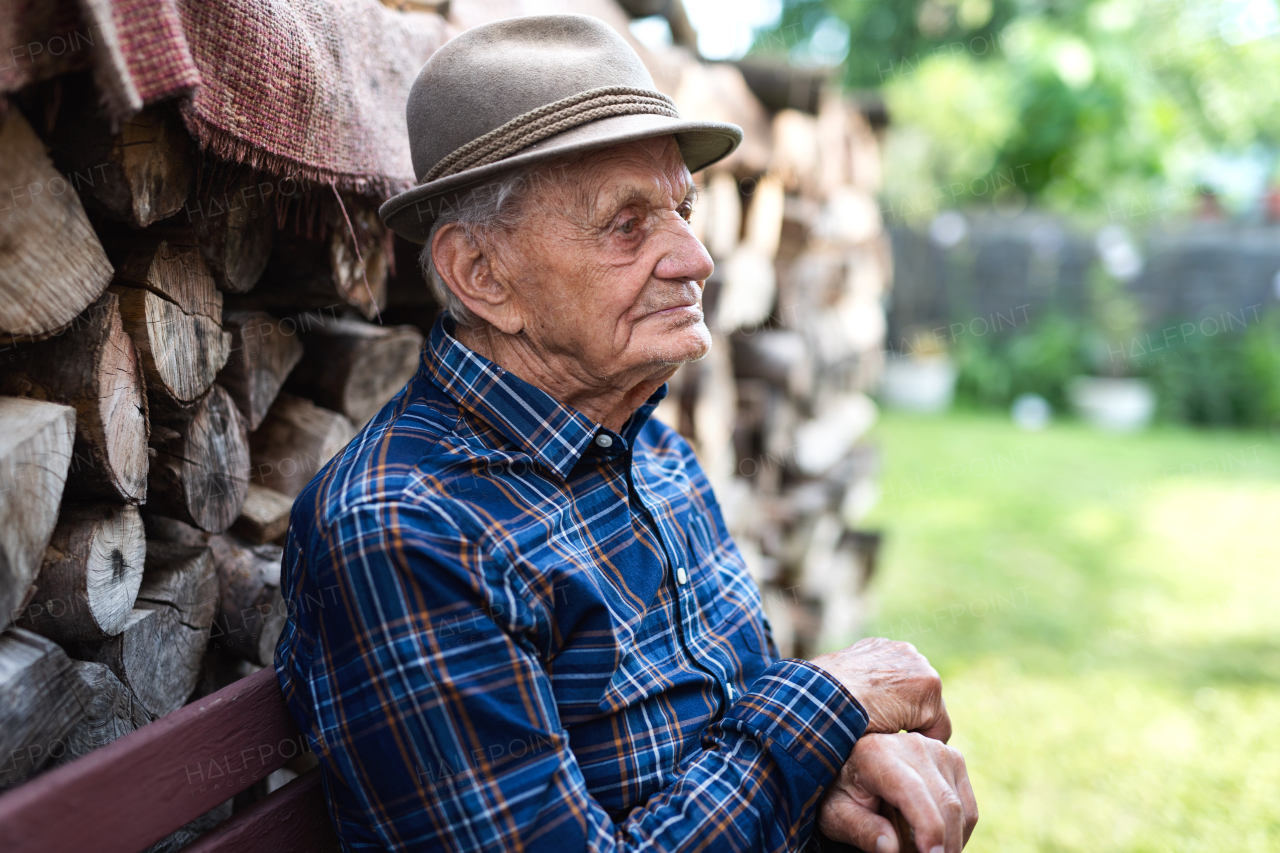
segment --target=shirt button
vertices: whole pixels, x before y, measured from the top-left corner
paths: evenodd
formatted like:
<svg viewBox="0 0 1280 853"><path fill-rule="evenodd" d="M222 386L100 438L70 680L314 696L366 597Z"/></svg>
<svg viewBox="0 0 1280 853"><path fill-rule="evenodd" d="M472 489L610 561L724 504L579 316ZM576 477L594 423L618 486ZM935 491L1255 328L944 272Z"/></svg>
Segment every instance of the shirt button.
<svg viewBox="0 0 1280 853"><path fill-rule="evenodd" d="M595 443L602 448L608 448L612 446L613 440L611 436L602 432L595 439Z"/></svg>
<svg viewBox="0 0 1280 853"><path fill-rule="evenodd" d="M685 567L679 567L676 572L676 580L679 585L685 585L688 581L688 576Z"/></svg>

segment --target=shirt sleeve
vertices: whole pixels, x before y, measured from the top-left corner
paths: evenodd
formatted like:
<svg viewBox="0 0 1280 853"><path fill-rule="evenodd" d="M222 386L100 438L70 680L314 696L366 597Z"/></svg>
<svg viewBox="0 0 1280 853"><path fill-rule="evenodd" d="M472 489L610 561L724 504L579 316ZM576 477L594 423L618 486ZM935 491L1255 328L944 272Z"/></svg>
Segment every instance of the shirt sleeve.
<svg viewBox="0 0 1280 853"><path fill-rule="evenodd" d="M776 661L703 735L698 753L683 760L677 780L616 822L589 794L559 715L549 674L528 637L540 618L508 571L488 565L440 513L424 506L362 506L344 514L306 562L304 588L314 584L333 591L303 617L313 650L289 696L304 695L336 827L348 849L478 851L619 851L642 847L664 851L797 851L811 832L818 803L867 724L860 706L839 683L811 663L795 660Z"/></svg>

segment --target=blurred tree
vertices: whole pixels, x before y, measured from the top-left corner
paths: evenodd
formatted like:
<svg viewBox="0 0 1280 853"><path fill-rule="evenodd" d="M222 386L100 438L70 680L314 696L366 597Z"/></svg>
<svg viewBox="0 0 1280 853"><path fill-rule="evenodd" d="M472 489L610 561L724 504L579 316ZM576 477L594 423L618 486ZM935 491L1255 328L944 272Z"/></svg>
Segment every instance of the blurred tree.
<svg viewBox="0 0 1280 853"><path fill-rule="evenodd" d="M757 40L756 53L776 53L801 48L831 19L842 22L852 35L844 67L846 84L858 88L875 87L913 67L936 52L962 52L968 49L981 55L990 51L1000 31L1015 16L1016 4L1011 0L885 0L879 3L860 0L791 0L784 2L779 24Z"/></svg>
<svg viewBox="0 0 1280 853"><path fill-rule="evenodd" d="M1195 193L1177 190L1215 180L1214 164L1236 156L1275 161L1271 153L1280 141L1280 87L1265 84L1280 66L1280 14L1274 0L1096 0L1089 2L1038 0L784 0L778 25L758 35L753 54L785 54L794 62L841 64L846 87L881 89L891 111L896 154L887 165L886 195L892 209L915 210L993 201L1002 177L1017 175L1013 196L1097 220L1122 221L1140 211L1194 203ZM1230 201L1231 186L1215 187Z"/></svg>

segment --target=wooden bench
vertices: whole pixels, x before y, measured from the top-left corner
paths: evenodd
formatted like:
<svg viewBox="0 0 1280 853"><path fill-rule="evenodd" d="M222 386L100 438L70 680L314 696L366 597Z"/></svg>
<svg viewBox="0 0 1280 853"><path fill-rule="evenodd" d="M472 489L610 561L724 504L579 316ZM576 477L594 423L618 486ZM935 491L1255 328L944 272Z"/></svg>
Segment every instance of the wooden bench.
<svg viewBox="0 0 1280 853"><path fill-rule="evenodd" d="M262 779L307 749L286 708L273 669L269 667L176 711L69 764L46 773L0 797L0 850L8 853L137 853ZM341 850L326 810L318 769L313 769L229 818L185 848L183 853L255 853L335 851Z"/></svg>

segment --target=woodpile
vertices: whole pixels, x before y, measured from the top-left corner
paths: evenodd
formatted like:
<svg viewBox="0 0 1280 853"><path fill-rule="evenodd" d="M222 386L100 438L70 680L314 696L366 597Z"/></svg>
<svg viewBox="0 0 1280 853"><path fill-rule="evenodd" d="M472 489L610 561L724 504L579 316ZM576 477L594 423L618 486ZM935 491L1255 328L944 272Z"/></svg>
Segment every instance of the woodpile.
<svg viewBox="0 0 1280 853"><path fill-rule="evenodd" d="M280 592L281 546L293 501L312 478L411 378L436 311L410 245L390 236L376 219L379 199L219 160L197 146L173 108L159 103L114 128L103 117L89 75L77 72L30 85L0 102L0 183L16 211L0 219L0 758L0 789L104 744L270 661L287 613ZM811 112L765 107L732 65L701 65L683 51L660 56L641 50L657 81L691 115L740 123L751 141L704 176L695 226L717 263L704 299L715 342L709 358L679 371L658 414L691 439L716 489L728 523L761 589L783 655L808 655L858 635L863 585L873 566L877 537L856 528L874 497L874 456L864 437L877 415L866 395L880 368L889 257L873 196L878 186L878 141L859 108L828 92ZM494 11L475 3L454 5L450 17L460 28L480 23ZM626 31L626 15L608 0L582 0L586 8Z"/></svg>
<svg viewBox="0 0 1280 853"><path fill-rule="evenodd" d="M315 473L391 398L417 369L424 328L434 311L415 297L414 326L379 321L382 312L397 313L387 294L426 290L410 263L410 277L391 276L392 243L376 219L377 198L354 197L293 180L294 191L279 193L280 179L217 160L200 150L170 107L150 107L115 129L103 118L87 74L24 89L0 115L0 181L22 189L19 214L0 218L0 671L0 789L82 755L261 666L269 666L287 614L280 590L281 545L294 499Z"/></svg>

